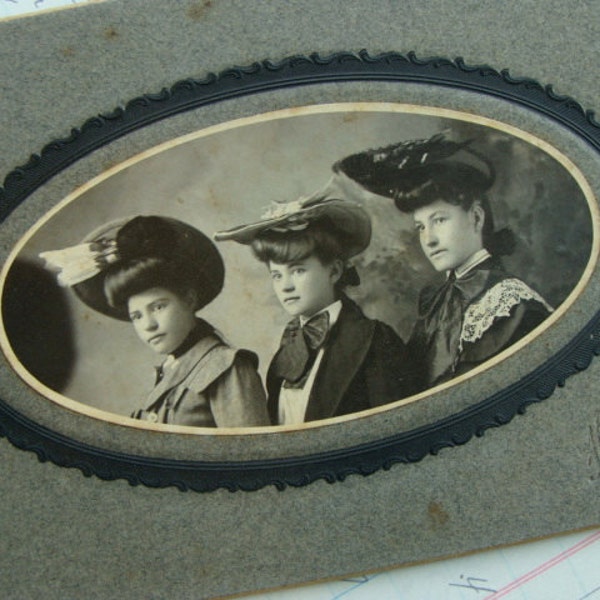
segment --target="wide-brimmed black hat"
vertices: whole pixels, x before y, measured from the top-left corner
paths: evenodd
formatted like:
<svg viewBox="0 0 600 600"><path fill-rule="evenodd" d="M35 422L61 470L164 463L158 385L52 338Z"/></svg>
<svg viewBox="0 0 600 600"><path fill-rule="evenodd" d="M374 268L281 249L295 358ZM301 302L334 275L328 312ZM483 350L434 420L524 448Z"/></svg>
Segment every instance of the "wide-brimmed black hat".
<svg viewBox="0 0 600 600"><path fill-rule="evenodd" d="M473 140L458 142L448 140L443 132L428 139L409 140L376 149L370 149L347 157L334 164L333 171L343 173L371 192L393 199L399 209L405 212L411 212L436 200L452 198L457 201L483 194L493 185L495 178L495 169L489 159L470 147Z"/></svg>
<svg viewBox="0 0 600 600"><path fill-rule="evenodd" d="M328 186L306 197L302 197L294 201L285 203L274 203L263 213L260 220L215 233L214 239L218 241L232 240L242 244L250 244L262 234L269 232L291 232L300 231L315 222L325 223L334 235L338 236L344 248L345 258L350 258L365 250L370 243L371 235L371 220L365 209L356 202L328 196Z"/></svg>
<svg viewBox="0 0 600 600"><path fill-rule="evenodd" d="M107 223L88 234L80 244L63 250L47 252L41 254L48 264L60 270L58 278L62 285L70 286L84 303L102 314L122 320L129 320L128 313L121 308L110 305L103 288L106 276L135 261L147 258L157 258L163 260L170 269L182 271L189 286L196 291L198 299L197 310L212 301L221 292L224 281L224 264L219 252L211 240L197 229L176 219L162 216L136 216Z"/></svg>

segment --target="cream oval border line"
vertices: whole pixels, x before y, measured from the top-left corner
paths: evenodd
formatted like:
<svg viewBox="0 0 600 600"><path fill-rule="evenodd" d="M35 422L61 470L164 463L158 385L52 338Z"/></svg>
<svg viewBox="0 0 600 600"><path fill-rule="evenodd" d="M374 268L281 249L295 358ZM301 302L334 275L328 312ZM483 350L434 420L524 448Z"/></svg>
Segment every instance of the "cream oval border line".
<svg viewBox="0 0 600 600"><path fill-rule="evenodd" d="M375 408L343 416L291 426L276 426L237 428L206 428L148 423L106 411L94 408L60 394L42 384L27 371L13 352L0 318L0 346L10 365L27 385L44 397L73 412L114 424L150 431L197 435L221 436L281 433L317 428L365 418L407 405L459 384L493 367L540 335L562 317L587 285L597 263L600 244L600 209L590 186L580 170L572 161L548 143L516 127L485 117L455 110L437 107L385 102L349 102L295 107L232 120L172 139L136 155L96 176L68 195L35 223L19 241L9 255L0 273L0 310L6 277L13 262L27 242L50 220L66 206L105 180L137 163L180 145L229 130L259 123L314 114L353 112L379 112L413 114L446 118L474 123L505 132L540 149L561 164L575 180L584 194L590 211L593 233L592 247L589 261L578 283L569 295L544 323L519 341L485 363L454 379L404 399Z"/></svg>

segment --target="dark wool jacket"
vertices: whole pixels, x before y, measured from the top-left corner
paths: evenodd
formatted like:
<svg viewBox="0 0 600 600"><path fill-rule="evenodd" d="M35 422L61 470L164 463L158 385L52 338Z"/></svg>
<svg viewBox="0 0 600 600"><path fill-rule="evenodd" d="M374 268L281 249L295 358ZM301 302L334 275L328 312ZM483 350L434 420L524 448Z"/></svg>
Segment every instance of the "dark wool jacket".
<svg viewBox="0 0 600 600"><path fill-rule="evenodd" d="M331 329L309 398L304 421L314 421L348 414L386 404L410 395L413 390L413 369L403 342L391 327L379 321L367 318L353 301L343 295L341 312L338 319ZM268 407L272 423L278 424L278 401L283 379L274 375L272 360L267 376Z"/></svg>

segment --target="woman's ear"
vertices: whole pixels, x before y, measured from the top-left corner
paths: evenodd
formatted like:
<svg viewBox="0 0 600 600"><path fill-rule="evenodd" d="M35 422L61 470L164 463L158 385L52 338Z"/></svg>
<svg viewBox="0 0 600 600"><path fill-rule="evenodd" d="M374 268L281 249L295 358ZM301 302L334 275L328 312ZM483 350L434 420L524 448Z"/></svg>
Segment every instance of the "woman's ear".
<svg viewBox="0 0 600 600"><path fill-rule="evenodd" d="M331 264L331 274L332 280L334 285L338 283L342 276L344 271L344 262L340 259L334 259Z"/></svg>
<svg viewBox="0 0 600 600"><path fill-rule="evenodd" d="M195 312L197 310L198 302L198 295L195 290L190 288L185 293L183 298L185 303Z"/></svg>
<svg viewBox="0 0 600 600"><path fill-rule="evenodd" d="M485 212L480 202L476 200L471 207L471 211L473 216L475 229L475 233L482 233L485 220Z"/></svg>

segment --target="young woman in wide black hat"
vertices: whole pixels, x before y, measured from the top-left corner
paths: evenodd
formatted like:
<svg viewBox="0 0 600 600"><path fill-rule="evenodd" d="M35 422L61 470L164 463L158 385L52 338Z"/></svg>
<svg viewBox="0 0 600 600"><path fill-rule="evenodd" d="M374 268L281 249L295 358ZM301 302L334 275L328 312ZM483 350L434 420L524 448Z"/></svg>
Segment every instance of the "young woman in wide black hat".
<svg viewBox="0 0 600 600"><path fill-rule="evenodd" d="M60 269L59 282L72 287L81 300L96 311L113 318L131 322L141 341L166 359L157 370L155 383L141 407L131 417L155 423L201 427L237 427L269 425L265 395L257 370L257 357L253 352L232 348L212 326L195 314L220 294L224 280L224 266L220 255L213 243L200 231L178 220L160 216L138 216L133 218L110 223L93 232L78 246L42 254L49 264Z"/></svg>
<svg viewBox="0 0 600 600"><path fill-rule="evenodd" d="M446 281L440 286L428 286L420 292L417 319L408 346L421 371L421 388L428 388L470 370L512 345L537 327L553 310L541 296L520 279L509 274L502 265L501 256L512 253L515 243L514 235L508 228L496 230L487 193L495 181L495 168L489 159L470 147L470 142L454 142L438 134L427 140L412 140L352 155L338 162L333 168L346 174L371 192L392 198L400 211L412 214L422 250L435 270L446 273Z"/></svg>

